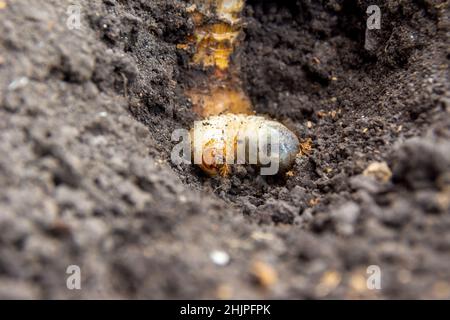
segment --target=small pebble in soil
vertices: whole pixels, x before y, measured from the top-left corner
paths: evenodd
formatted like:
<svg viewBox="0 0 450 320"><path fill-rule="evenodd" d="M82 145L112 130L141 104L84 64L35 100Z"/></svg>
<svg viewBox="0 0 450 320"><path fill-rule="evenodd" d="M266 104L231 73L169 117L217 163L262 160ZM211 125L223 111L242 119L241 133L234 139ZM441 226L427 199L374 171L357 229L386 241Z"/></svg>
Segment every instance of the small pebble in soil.
<svg viewBox="0 0 450 320"><path fill-rule="evenodd" d="M386 162L373 162L364 170L363 175L366 176L372 177L379 181L384 183L388 182L391 178L392 177L392 173Z"/></svg>
<svg viewBox="0 0 450 320"><path fill-rule="evenodd" d="M266 263L261 261L256 261L252 263L251 268L251 273L254 278L258 284L262 287L267 289L273 287L278 281L278 275L276 271L273 267Z"/></svg>
<svg viewBox="0 0 450 320"><path fill-rule="evenodd" d="M230 260L230 256L224 251L219 250L215 250L211 252L209 256L213 263L219 266L224 266L228 264Z"/></svg>

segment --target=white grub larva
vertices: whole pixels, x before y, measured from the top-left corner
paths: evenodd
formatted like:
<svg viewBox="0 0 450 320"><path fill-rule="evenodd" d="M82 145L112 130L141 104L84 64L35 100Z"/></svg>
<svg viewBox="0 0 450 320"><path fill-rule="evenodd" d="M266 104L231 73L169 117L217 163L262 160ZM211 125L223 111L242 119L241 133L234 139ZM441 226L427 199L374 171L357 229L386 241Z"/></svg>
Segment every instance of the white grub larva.
<svg viewBox="0 0 450 320"><path fill-rule="evenodd" d="M281 123L259 116L226 114L225 115L213 116L196 123L190 132L193 160L203 171L212 176L216 175L227 176L231 171L230 165L237 164L253 164L261 167L261 174L270 175L285 172L291 167L299 151L300 144L296 135Z"/></svg>

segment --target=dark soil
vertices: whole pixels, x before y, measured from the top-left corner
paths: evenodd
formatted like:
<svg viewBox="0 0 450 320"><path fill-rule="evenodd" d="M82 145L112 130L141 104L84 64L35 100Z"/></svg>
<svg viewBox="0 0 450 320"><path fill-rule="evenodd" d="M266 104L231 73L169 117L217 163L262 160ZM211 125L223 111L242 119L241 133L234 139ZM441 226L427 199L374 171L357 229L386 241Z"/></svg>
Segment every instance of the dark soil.
<svg viewBox="0 0 450 320"><path fill-rule="evenodd" d="M173 129L190 127L196 118L183 91L193 80L186 77L190 55L176 48L194 29L186 9L189 3L176 0L131 0L77 1L82 7L82 29L70 30L66 25L69 0L8 1L0 10L0 258L0 298L450 298L450 157L449 10L444 1L360 1L352 0L304 1L248 1L245 11L245 38L234 59L240 64L242 81L258 113L280 120L296 132L302 141L312 140L312 152L299 158L288 177L259 177L249 168L240 170L229 178L209 178L191 165L174 166L170 161ZM383 183L361 173L374 161L386 161L394 176ZM82 273L82 290L66 289L66 267L78 264ZM378 3L382 14L381 30L366 30L367 6ZM369 264L381 267L381 290L370 290L365 286ZM223 267L212 261L211 252L224 250L231 260ZM256 261L278 275L268 282L269 275L254 267Z"/></svg>

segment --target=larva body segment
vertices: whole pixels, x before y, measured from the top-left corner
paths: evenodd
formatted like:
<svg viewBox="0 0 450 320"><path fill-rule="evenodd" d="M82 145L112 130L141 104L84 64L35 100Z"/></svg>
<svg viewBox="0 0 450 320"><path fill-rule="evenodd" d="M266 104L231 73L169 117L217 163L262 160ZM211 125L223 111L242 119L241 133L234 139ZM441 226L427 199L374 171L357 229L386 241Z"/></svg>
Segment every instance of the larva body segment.
<svg viewBox="0 0 450 320"><path fill-rule="evenodd" d="M230 57L239 38L241 32L240 19L240 15L244 5L244 0L196 0L198 6L194 12L193 18L195 25L194 40L196 51L192 61L194 65L205 67L215 67L223 71L228 69ZM211 14L217 20L210 24L210 19Z"/></svg>
<svg viewBox="0 0 450 320"><path fill-rule="evenodd" d="M193 105L193 111L203 118L224 113L243 114L251 114L253 113L250 99L247 96L242 89L237 86L216 86L218 87L211 86L208 90L192 89L188 92Z"/></svg>
<svg viewBox="0 0 450 320"><path fill-rule="evenodd" d="M219 174L225 177L230 171L230 164L252 164L260 166L268 165L267 158L270 152L270 161L277 161L275 174L287 171L292 165L299 151L299 141L296 135L281 123L258 116L226 114L226 115L213 116L197 123L191 131L191 138L193 158L203 171L212 176Z"/></svg>
<svg viewBox="0 0 450 320"><path fill-rule="evenodd" d="M203 118L224 113L239 113L252 114L252 108L250 100L242 89L239 77L239 65L235 50L241 42L242 34L241 12L244 6L244 0L195 0L191 12L192 19L195 25L194 32L186 44L181 44L179 48L194 48L189 66L192 78L200 77L186 89L186 94L191 100L193 106L193 111Z"/></svg>

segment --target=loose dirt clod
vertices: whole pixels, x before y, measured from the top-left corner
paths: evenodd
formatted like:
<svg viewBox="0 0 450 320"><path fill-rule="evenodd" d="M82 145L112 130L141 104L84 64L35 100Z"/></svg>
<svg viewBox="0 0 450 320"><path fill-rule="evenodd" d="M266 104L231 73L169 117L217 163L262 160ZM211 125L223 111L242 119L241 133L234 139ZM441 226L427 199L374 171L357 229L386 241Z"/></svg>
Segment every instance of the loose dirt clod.
<svg viewBox="0 0 450 320"><path fill-rule="evenodd" d="M340 273L334 270L330 270L332 271L326 271L322 276L316 288L316 295L319 297L324 297L331 293L334 289L336 289L341 282L342 277Z"/></svg>
<svg viewBox="0 0 450 320"><path fill-rule="evenodd" d="M365 176L372 177L379 181L384 183L388 182L391 178L392 177L392 173L386 162L373 162L363 171L363 175Z"/></svg>
<svg viewBox="0 0 450 320"><path fill-rule="evenodd" d="M278 279L278 276L276 271L273 267L266 263L261 261L256 261L252 263L251 268L251 273L259 285L266 289L270 288L277 283Z"/></svg>

